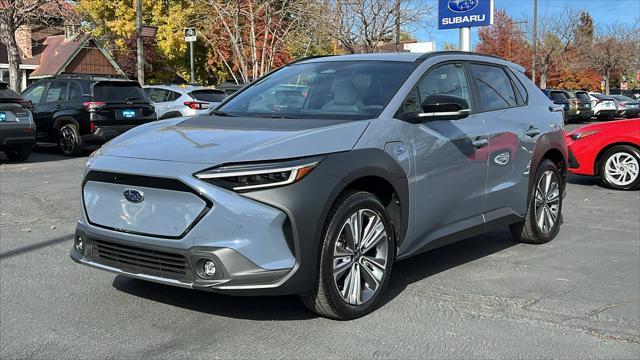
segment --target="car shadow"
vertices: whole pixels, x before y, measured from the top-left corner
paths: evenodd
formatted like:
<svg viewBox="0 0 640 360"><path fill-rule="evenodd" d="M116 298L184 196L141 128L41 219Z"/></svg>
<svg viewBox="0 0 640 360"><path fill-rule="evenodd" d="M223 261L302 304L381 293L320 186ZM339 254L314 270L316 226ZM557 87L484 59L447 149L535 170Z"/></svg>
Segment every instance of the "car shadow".
<svg viewBox="0 0 640 360"><path fill-rule="evenodd" d="M243 319L266 321L283 320L305 320L318 317L305 308L298 296L232 296L174 287L118 275L113 282L113 287L128 294L157 302L212 315ZM475 237L397 262L394 266L388 287L381 301L381 307L398 296L412 283L425 280L434 275L475 260L501 251L517 244L513 240L508 230L502 230Z"/></svg>
<svg viewBox="0 0 640 360"><path fill-rule="evenodd" d="M15 163L8 160L4 152L0 151L0 164L22 164L37 163L57 161L64 160L73 159L70 157L63 155L55 144L48 144L44 145L38 144L33 149L31 154L27 160L19 163ZM87 152L84 156L85 156L89 153Z"/></svg>
<svg viewBox="0 0 640 360"><path fill-rule="evenodd" d="M608 189L603 186L600 177L592 176L586 176L571 174L567 174L567 182L571 184L577 185L592 186L597 186L601 188Z"/></svg>

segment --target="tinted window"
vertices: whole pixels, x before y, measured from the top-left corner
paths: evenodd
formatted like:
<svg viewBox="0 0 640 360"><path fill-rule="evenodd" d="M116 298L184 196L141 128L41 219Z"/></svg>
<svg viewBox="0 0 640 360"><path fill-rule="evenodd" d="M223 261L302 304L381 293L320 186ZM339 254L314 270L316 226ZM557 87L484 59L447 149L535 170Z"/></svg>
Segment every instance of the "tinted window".
<svg viewBox="0 0 640 360"><path fill-rule="evenodd" d="M406 78L415 69L415 63L410 62L374 61L331 61L327 62L300 63L286 66L252 85L225 104L220 110L232 114L268 117L347 119L365 119L378 116Z"/></svg>
<svg viewBox="0 0 640 360"><path fill-rule="evenodd" d="M475 64L470 64L471 75L478 91L478 96L480 111L491 111L516 106L517 102L513 87L509 78L505 72L501 67Z"/></svg>
<svg viewBox="0 0 640 360"><path fill-rule="evenodd" d="M516 74L513 72L511 72L513 83L514 84L516 89L517 95L519 95L519 104L526 104L528 100L528 94L523 84Z"/></svg>
<svg viewBox="0 0 640 360"><path fill-rule="evenodd" d="M561 101L569 99L568 98L568 97L564 92L556 91L551 91L549 97L553 100L557 100Z"/></svg>
<svg viewBox="0 0 640 360"><path fill-rule="evenodd" d="M416 88L412 91L404 102L402 111L406 113L415 112L422 112L422 103L431 96L436 95L450 95L459 97L465 99L471 107L471 97L463 66L459 64L445 64L429 70L426 75L421 79Z"/></svg>
<svg viewBox="0 0 640 360"><path fill-rule="evenodd" d="M100 82L95 84L93 92L94 99L101 101L121 102L134 101L147 101L147 97L141 87L137 83L123 82L117 82Z"/></svg>
<svg viewBox="0 0 640 360"><path fill-rule="evenodd" d="M69 85L69 100L77 100L81 98L83 94L80 85L72 81Z"/></svg>
<svg viewBox="0 0 640 360"><path fill-rule="evenodd" d="M576 92L576 97L581 100L590 100L588 93L584 92Z"/></svg>
<svg viewBox="0 0 640 360"><path fill-rule="evenodd" d="M167 96L169 95L169 91L163 89L155 88L150 88L152 89L148 89L148 95L150 100L156 103L159 103L167 101Z"/></svg>
<svg viewBox="0 0 640 360"><path fill-rule="evenodd" d="M168 101L174 101L181 97L181 94L177 92L173 91L169 91L170 94L168 96Z"/></svg>
<svg viewBox="0 0 640 360"><path fill-rule="evenodd" d="M68 84L65 82L52 82L47 91L47 96L46 94L44 98L44 102L67 101L67 92Z"/></svg>
<svg viewBox="0 0 640 360"><path fill-rule="evenodd" d="M219 90L196 90L189 93L190 96L197 100L209 102L220 102L226 98L227 96L225 93Z"/></svg>
<svg viewBox="0 0 640 360"><path fill-rule="evenodd" d="M25 99L29 100L34 104L39 104L41 100L46 87L46 84L41 84L33 87L25 91L22 95Z"/></svg>

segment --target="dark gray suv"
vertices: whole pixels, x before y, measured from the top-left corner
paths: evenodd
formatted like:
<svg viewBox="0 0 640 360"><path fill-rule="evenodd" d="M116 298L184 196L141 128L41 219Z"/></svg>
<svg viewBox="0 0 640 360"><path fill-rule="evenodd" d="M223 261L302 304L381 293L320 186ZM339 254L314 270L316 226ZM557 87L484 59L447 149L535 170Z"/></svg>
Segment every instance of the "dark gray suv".
<svg viewBox="0 0 640 360"><path fill-rule="evenodd" d="M208 115L160 121L135 128L113 140L90 157L82 187L83 204L71 257L79 263L119 274L175 286L233 294L299 294L310 309L329 318L350 319L372 312L382 295L395 261L507 225L518 241L537 244L548 242L558 234L565 186L566 151L562 109L553 104L525 77L522 67L497 58L462 52L424 54L365 54L306 59L289 64L235 93Z"/></svg>

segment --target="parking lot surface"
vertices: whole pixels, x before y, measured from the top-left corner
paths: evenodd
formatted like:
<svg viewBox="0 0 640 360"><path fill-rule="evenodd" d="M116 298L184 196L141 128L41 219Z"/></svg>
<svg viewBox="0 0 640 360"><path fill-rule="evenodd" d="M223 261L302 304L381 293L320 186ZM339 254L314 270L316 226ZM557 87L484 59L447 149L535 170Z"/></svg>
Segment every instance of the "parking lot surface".
<svg viewBox="0 0 640 360"><path fill-rule="evenodd" d="M317 317L305 309L297 297L232 297L165 286L115 275L74 264L68 256L80 202L80 183L86 158L67 158L48 148L34 153L26 164L0 164L0 359L21 358L261 358L638 358L640 351L640 192L618 192L601 187L596 179L571 176L563 211L565 221L556 240L540 246L514 243L506 230L480 236L396 263L382 307L366 317L346 323Z"/></svg>

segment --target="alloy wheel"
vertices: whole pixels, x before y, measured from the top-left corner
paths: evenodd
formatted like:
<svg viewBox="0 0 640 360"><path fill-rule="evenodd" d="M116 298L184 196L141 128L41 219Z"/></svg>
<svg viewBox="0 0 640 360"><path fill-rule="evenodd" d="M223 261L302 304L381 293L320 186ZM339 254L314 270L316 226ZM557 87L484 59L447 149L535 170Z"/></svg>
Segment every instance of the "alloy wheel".
<svg viewBox="0 0 640 360"><path fill-rule="evenodd" d="M63 152L66 153L70 153L72 152L76 142L75 135L72 129L65 127L60 132L60 146Z"/></svg>
<svg viewBox="0 0 640 360"><path fill-rule="evenodd" d="M553 229L558 220L560 205L560 189L558 180L556 174L552 171L545 171L542 175L537 184L535 194L535 217L538 230L544 234L549 234Z"/></svg>
<svg viewBox="0 0 640 360"><path fill-rule="evenodd" d="M381 286L386 275L388 256L388 241L387 230L380 214L370 209L359 209L350 216L342 226L335 243L333 259L333 277L340 296L345 302L351 305L361 305L371 299Z"/></svg>
<svg viewBox="0 0 640 360"><path fill-rule="evenodd" d="M606 161L604 169L605 169L605 175L608 181L613 184L619 186L626 186L632 183L637 179L640 169L637 159L631 154L624 152L618 152L609 157Z"/></svg>

